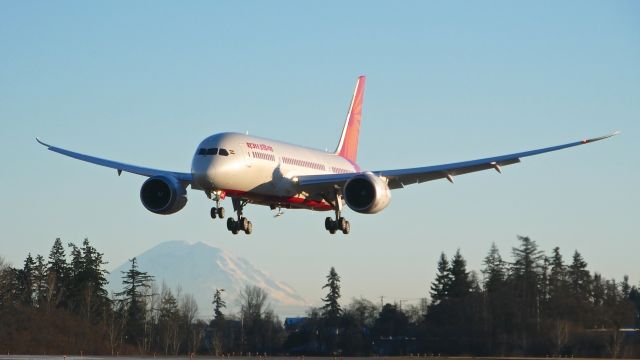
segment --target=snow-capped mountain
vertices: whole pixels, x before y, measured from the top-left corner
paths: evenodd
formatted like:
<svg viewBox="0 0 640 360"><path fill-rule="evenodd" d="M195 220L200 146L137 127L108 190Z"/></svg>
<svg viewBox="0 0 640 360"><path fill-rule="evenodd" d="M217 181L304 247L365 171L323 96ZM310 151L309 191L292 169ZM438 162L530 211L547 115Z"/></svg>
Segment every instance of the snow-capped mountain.
<svg viewBox="0 0 640 360"><path fill-rule="evenodd" d="M274 279L267 273L255 267L248 261L232 254L228 251L200 242L192 244L184 241L169 241L160 244L136 256L140 270L151 274L159 287L164 282L174 291L180 285L183 294L188 293L194 295L199 307L199 317L204 318L210 317L213 311L211 305L213 294L216 288L224 288L223 298L227 303L227 312L237 311L237 301L240 290L247 285L256 285L266 290L269 295L271 306L278 315L282 316L303 314L310 304L290 286ZM110 291L122 291L122 272L131 268L128 261L111 271L108 277Z"/></svg>

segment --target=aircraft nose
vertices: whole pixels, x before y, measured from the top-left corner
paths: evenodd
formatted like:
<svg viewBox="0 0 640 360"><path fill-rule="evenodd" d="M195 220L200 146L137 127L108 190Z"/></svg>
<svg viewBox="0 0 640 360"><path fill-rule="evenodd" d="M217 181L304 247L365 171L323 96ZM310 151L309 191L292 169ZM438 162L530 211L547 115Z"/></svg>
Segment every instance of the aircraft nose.
<svg viewBox="0 0 640 360"><path fill-rule="evenodd" d="M212 185L208 175L209 170L211 163L211 158L206 156L195 155L192 162L192 174L194 181L200 188L205 189L211 189Z"/></svg>

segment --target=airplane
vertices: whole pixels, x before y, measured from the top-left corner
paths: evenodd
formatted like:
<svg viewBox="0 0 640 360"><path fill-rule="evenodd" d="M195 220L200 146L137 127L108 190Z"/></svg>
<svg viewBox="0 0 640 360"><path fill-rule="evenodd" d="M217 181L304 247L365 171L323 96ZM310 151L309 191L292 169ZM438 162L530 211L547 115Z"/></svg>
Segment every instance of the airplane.
<svg viewBox="0 0 640 360"><path fill-rule="evenodd" d="M357 163L358 143L366 76L359 76L356 85L336 150L332 152L322 151L274 140L239 133L227 132L211 135L200 142L192 159L191 172L177 172L143 167L82 154L50 145L36 138L38 142L52 151L80 160L114 169L120 176L123 171L148 177L141 187L140 198L144 207L153 213L167 215L180 211L187 203L187 187L204 192L216 205L210 209L210 217L224 219L226 210L219 203L230 196L236 216L227 218L227 229L234 234L241 232L251 234L254 226L243 214L244 207L249 204L269 206L272 210L286 208L334 212L335 217L325 217L325 229L334 235L338 230L347 235L351 230L350 223L341 215L345 204L353 211L365 214L374 214L380 212L391 202L391 190L403 188L408 185L441 179L445 179L452 183L455 176L485 170L494 170L501 174L503 166L519 163L522 158L590 143L614 136L617 132L602 136L550 147L498 156L446 164L409 168L367 171L360 168Z"/></svg>

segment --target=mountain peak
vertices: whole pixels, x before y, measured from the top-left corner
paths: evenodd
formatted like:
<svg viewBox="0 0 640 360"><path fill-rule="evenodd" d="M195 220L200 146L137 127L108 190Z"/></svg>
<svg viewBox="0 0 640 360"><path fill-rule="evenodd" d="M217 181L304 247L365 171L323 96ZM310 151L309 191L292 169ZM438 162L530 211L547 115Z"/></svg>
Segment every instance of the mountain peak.
<svg viewBox="0 0 640 360"><path fill-rule="evenodd" d="M236 256L228 251L201 241L193 243L180 240L174 240L161 243L150 249L136 256L140 270L151 274L159 286L164 282L174 291L179 285L183 292L193 294L198 304L200 318L210 318L212 313L211 305L212 297L215 289L224 288L229 312L235 311L234 307L241 291L247 285L253 285L258 286L266 290L273 308L279 315L298 315L303 313L309 305L308 301L296 293L292 287L280 281L274 279L267 273L253 266L248 260ZM130 265L127 261L112 271L109 277L109 290L120 291L121 287L121 271L127 271Z"/></svg>

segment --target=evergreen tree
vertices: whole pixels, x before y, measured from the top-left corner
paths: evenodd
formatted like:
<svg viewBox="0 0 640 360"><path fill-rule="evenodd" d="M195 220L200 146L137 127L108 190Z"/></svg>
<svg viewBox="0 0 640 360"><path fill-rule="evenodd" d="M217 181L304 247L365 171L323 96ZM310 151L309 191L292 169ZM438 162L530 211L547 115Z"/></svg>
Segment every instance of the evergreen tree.
<svg viewBox="0 0 640 360"><path fill-rule="evenodd" d="M212 337L212 346L215 352L215 355L218 356L223 350L223 336L225 317L221 310L226 307L226 302L222 298L222 293L225 289L216 289L214 295L212 303L214 306L214 318L211 322L210 326L214 329L214 333Z"/></svg>
<svg viewBox="0 0 640 360"><path fill-rule="evenodd" d="M65 305L66 289L68 277L68 266L64 249L60 238L56 238L49 254L48 261L48 285L50 293L48 297L48 308L55 307L64 307Z"/></svg>
<svg viewBox="0 0 640 360"><path fill-rule="evenodd" d="M68 309L72 311L73 313L78 314L82 313L81 307L82 293L82 289L84 281L83 276L84 262L81 249L73 243L68 243L68 245L71 249L70 256L71 254L71 260L69 265L68 280L66 285L67 293Z"/></svg>
<svg viewBox="0 0 640 360"><path fill-rule="evenodd" d="M34 289L35 291L34 296L37 306L40 307L47 303L47 299L49 294L48 283L48 275L47 268L44 257L41 255L37 255L35 262L34 275Z"/></svg>
<svg viewBox="0 0 640 360"><path fill-rule="evenodd" d="M549 261L550 266L549 283L549 296L552 302L555 302L560 297L564 297L566 289L566 267L563 260L559 247L555 247L552 252L552 255Z"/></svg>
<svg viewBox="0 0 640 360"><path fill-rule="evenodd" d="M623 277L623 280L620 286L621 293L624 299L625 298L629 298L630 290L631 292L631 287L629 283L629 276L625 274Z"/></svg>
<svg viewBox="0 0 640 360"><path fill-rule="evenodd" d="M580 253L576 250L573 256L573 260L568 269L567 275L569 280L570 290L575 298L587 303L589 296L589 290L591 277L589 272L587 269L587 264Z"/></svg>
<svg viewBox="0 0 640 360"><path fill-rule="evenodd" d="M458 249L451 261L450 271L449 271L451 280L448 289L448 296L451 298L463 298L467 296L471 290L471 282L469 277L469 273L466 269L466 261L461 254L459 249Z"/></svg>
<svg viewBox="0 0 640 360"><path fill-rule="evenodd" d="M323 289L328 288L328 294L321 300L325 303L321 308L324 317L330 321L328 322L335 324L342 311L339 302L340 296L340 277L336 272L334 267L331 267L330 271L326 278L328 282L322 287Z"/></svg>
<svg viewBox="0 0 640 360"><path fill-rule="evenodd" d="M82 259L81 282L79 285L81 290L82 298L80 302L83 310L84 317L88 320L98 321L102 318L105 309L109 304L108 292L105 288L108 282L106 278L107 271L102 267L107 264L103 259L103 254L98 252L94 247L90 245L89 241L86 237L83 242L82 250Z"/></svg>
<svg viewBox="0 0 640 360"><path fill-rule="evenodd" d="M122 279L124 290L116 295L122 297L125 310L125 338L128 343L142 348L145 334L146 302L144 290L150 288L150 284L153 278L145 272L139 270L135 256L131 261L131 268L127 271L123 271Z"/></svg>
<svg viewBox="0 0 640 360"><path fill-rule="evenodd" d="M596 272L593 276L591 289L592 299L591 307L589 312L591 315L589 319L580 318L580 312L574 308L577 306L577 299L573 297L573 295L569 294L571 306L570 316L576 322L581 319L585 324L586 326L603 327L606 321L606 316L604 307L606 292L606 286L605 281L600 274ZM582 304L582 308L584 309L584 304Z"/></svg>
<svg viewBox="0 0 640 360"><path fill-rule="evenodd" d="M559 354L569 341L570 315L572 304L568 290L566 268L559 247L555 247L552 251L552 255L548 260L549 267L548 290L548 298L545 304L544 314L551 320L549 325L550 329L548 335L555 347L552 353Z"/></svg>
<svg viewBox="0 0 640 360"><path fill-rule="evenodd" d="M35 271L36 263L30 253L29 253L27 257L24 262L23 268L18 271L18 277L19 285L18 292L20 300L23 304L30 306L34 306L35 275Z"/></svg>
<svg viewBox="0 0 640 360"><path fill-rule="evenodd" d="M450 270L449 263L444 252L442 252L440 256L439 260L437 264L437 272L436 277L432 283L430 289L431 303L434 305L440 304L442 302L447 299L449 290L451 284L452 278Z"/></svg>
<svg viewBox="0 0 640 360"><path fill-rule="evenodd" d="M506 334L510 332L509 325L509 321L512 317L510 313L512 307L511 298L507 281L507 272L506 263L502 258L496 245L493 242L489 251L483 262L484 266L482 270L484 281L483 287L485 300L484 315L485 332L488 339L485 339L486 347L491 353L504 349L506 345Z"/></svg>
<svg viewBox="0 0 640 360"><path fill-rule="evenodd" d="M505 280L506 274L505 263L503 260L495 243L492 243L490 250L483 262L484 267L481 271L484 277L484 290L490 293L496 291L502 285Z"/></svg>
<svg viewBox="0 0 640 360"><path fill-rule="evenodd" d="M212 303L214 306L214 321L218 322L223 321L224 321L224 314L222 313L222 309L227 307L226 306L226 302L222 299L222 293L226 290L222 289L216 289L214 295L214 297Z"/></svg>
<svg viewBox="0 0 640 360"><path fill-rule="evenodd" d="M574 253L572 261L567 270L568 285L571 298L573 300L572 309L572 319L584 325L586 321L584 314L588 313L588 310L590 306L590 300L592 297L592 281L591 276L587 268L587 264L580 253L576 250Z"/></svg>
<svg viewBox="0 0 640 360"><path fill-rule="evenodd" d="M540 306L541 298L540 285L542 278L543 263L544 255L535 242L528 237L517 236L521 243L519 248L513 248L513 255L514 261L511 267L511 279L514 283L514 292L516 305L520 310L517 315L517 320L518 328L515 329L518 337L518 344L524 351L528 351L535 332L539 330L540 322Z"/></svg>

